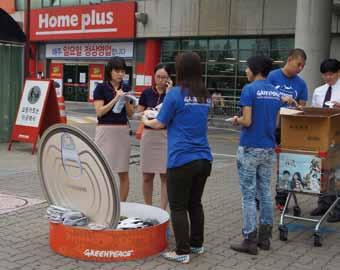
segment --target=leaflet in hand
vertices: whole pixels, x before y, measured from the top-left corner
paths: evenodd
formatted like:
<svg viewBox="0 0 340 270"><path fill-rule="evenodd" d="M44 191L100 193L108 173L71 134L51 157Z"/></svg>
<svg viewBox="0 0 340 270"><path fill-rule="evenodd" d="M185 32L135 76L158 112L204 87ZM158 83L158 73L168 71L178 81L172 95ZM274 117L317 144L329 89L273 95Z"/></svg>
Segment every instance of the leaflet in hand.
<svg viewBox="0 0 340 270"><path fill-rule="evenodd" d="M158 112L159 111L153 110L146 110L145 109L144 114L148 119L153 119L157 118Z"/></svg>

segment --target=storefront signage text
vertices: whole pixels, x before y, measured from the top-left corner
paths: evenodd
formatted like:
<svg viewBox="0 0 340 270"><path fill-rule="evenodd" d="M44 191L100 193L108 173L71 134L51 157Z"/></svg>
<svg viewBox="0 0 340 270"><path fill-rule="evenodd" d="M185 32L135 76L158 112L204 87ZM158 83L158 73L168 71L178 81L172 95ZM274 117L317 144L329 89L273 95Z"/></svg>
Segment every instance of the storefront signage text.
<svg viewBox="0 0 340 270"><path fill-rule="evenodd" d="M114 56L118 56L126 58L133 58L133 42L118 42L116 43L80 43L58 44L46 44L46 58L109 58Z"/></svg>
<svg viewBox="0 0 340 270"><path fill-rule="evenodd" d="M31 40L35 41L62 40L98 39L127 38L134 38L135 34L135 20L134 15L136 7L136 2L123 2L119 3L108 3L97 5L92 5L44 9L31 10Z"/></svg>

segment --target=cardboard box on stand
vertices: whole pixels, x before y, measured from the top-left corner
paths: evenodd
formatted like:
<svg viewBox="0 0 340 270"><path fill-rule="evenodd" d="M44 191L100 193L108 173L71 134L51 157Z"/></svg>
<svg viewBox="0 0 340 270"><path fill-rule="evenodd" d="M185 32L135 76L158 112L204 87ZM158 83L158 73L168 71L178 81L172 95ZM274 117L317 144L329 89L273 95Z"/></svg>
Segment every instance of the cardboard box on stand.
<svg viewBox="0 0 340 270"><path fill-rule="evenodd" d="M314 151L318 151L327 152L330 146L333 145L340 144L340 110L336 109L314 108L304 108L302 112L292 115L281 115L281 147L288 149Z"/></svg>

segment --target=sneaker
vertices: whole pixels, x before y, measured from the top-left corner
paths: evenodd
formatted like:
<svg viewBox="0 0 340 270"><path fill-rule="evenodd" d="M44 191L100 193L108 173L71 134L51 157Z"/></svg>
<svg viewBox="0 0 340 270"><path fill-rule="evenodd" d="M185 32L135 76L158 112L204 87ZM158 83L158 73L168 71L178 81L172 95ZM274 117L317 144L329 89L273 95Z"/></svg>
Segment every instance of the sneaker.
<svg viewBox="0 0 340 270"><path fill-rule="evenodd" d="M166 252L162 254L163 257L168 260L173 261L179 262L185 264L189 263L190 261L190 256L187 254L179 255L174 251L170 251L172 252Z"/></svg>
<svg viewBox="0 0 340 270"><path fill-rule="evenodd" d="M190 249L191 253L196 254L203 254L204 252L205 251L203 246L201 247L190 247Z"/></svg>

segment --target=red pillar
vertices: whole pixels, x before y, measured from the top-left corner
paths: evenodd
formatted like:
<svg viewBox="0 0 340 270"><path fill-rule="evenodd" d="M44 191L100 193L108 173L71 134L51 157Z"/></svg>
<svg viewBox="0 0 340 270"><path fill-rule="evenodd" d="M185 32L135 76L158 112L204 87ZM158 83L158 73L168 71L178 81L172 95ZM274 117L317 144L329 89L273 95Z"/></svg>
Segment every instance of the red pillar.
<svg viewBox="0 0 340 270"><path fill-rule="evenodd" d="M160 40L150 39L149 39L145 41L145 52L144 63L137 63L136 66L136 73L137 77L138 75L151 76L153 81L153 72L154 68L160 61L160 50L161 52ZM149 85L139 85L135 87L136 92L139 93Z"/></svg>

